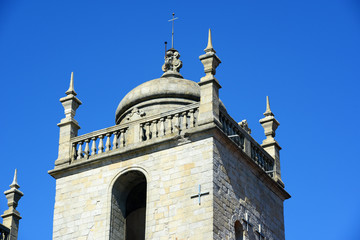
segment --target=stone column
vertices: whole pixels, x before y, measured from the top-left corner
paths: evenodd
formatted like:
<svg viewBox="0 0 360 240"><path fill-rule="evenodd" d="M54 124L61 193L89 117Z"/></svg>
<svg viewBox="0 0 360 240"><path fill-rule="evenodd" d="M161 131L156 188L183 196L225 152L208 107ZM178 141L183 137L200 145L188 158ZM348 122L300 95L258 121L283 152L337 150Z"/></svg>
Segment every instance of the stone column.
<svg viewBox="0 0 360 240"><path fill-rule="evenodd" d="M264 118L260 119L260 123L264 129L265 134L266 138L262 143L261 145L274 159L275 160L274 165L274 178L280 185L284 186L284 184L281 179L280 157L279 151L282 150L280 146L275 139L274 140L276 130L280 124L275 118L273 113L272 113L270 108L269 97L267 96L266 112L264 114Z"/></svg>
<svg viewBox="0 0 360 240"><path fill-rule="evenodd" d="M80 100L75 96L77 95L74 89L73 72L71 75L70 86L66 93L67 96L60 99L60 101L63 105L65 114L65 118L62 119L58 125L60 129L58 158L55 162L55 168L65 164L69 164L71 159L71 151L72 147L70 142L71 138L76 137L80 128L79 124L77 122L74 118L77 108L82 104Z"/></svg>
<svg viewBox="0 0 360 240"><path fill-rule="evenodd" d="M198 125L202 125L210 123L214 123L221 127L221 124L219 118L219 90L221 87L218 81L214 76L216 73L216 68L221 62L215 53L217 52L213 49L211 35L211 30L209 29L208 47L204 50L205 54L198 57L204 66L204 71L206 75L200 79L199 85L200 87L200 102L198 120Z"/></svg>
<svg viewBox="0 0 360 240"><path fill-rule="evenodd" d="M3 219L3 225L9 228L10 232L9 236L7 240L17 240L18 237L19 221L21 218L20 213L15 209L18 205L18 201L20 200L23 195L23 193L17 188L21 188L20 187L17 182L17 170L15 170L14 178L9 190L5 191L4 193L7 199L9 209L5 211L3 215L1 216Z"/></svg>

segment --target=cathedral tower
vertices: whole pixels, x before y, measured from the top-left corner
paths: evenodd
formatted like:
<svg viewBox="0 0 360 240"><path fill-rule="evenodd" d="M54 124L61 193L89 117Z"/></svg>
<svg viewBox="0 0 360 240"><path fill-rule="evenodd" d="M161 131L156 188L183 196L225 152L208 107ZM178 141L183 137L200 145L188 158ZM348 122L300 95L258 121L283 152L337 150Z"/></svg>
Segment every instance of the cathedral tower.
<svg viewBox="0 0 360 240"><path fill-rule="evenodd" d="M279 124L270 109L269 101L264 118L260 120L267 137L261 145L252 138L246 120L239 123L232 119L218 96L222 81L215 78L216 69L221 62L212 45L210 31L208 45L200 59L204 66L205 76L197 82L185 79L180 73L182 65L179 52L173 48L167 50L163 67L164 74L159 78L144 83L130 91L122 100L117 107L114 126L78 136L79 125L75 119L75 113L81 102L76 96L73 77L66 97L59 99L65 108L65 117L58 125L60 129L59 152L54 169L48 172L56 179L56 191L53 232L53 239L111 240L164 239L258 239L285 240L284 230L283 201L291 196L285 191L280 172L279 144L275 140L275 131Z"/></svg>

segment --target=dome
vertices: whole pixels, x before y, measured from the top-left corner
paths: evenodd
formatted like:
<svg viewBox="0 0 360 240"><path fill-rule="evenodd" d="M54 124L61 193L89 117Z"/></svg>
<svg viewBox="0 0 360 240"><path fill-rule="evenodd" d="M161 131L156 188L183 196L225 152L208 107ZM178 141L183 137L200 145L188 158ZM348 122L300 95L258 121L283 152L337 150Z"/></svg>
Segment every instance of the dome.
<svg viewBox="0 0 360 240"><path fill-rule="evenodd" d="M116 124L124 123L130 120L134 120L133 115L145 116L144 115L148 116L172 110L184 105L186 105L200 101L200 87L196 82L184 79L177 76L163 76L163 77L148 81L135 88L126 95L119 104L116 111Z"/></svg>
<svg viewBox="0 0 360 240"><path fill-rule="evenodd" d="M166 53L164 65L161 67L164 73L161 77L144 83L135 88L124 97L117 107L115 119L116 124L120 124L139 119L144 116L150 116L162 113L176 109L182 106L198 102L200 101L200 87L196 82L189 80L183 78L179 71L182 67L182 63L179 52L171 47ZM219 101L219 107L227 111L221 101Z"/></svg>

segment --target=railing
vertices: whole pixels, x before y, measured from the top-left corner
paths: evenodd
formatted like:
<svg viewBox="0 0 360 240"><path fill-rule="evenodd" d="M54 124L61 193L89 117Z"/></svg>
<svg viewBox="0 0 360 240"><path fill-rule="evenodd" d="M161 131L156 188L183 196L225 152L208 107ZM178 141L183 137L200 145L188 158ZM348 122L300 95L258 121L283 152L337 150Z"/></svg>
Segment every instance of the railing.
<svg viewBox="0 0 360 240"><path fill-rule="evenodd" d="M85 159L89 159L114 150L125 147L128 143L127 134L129 131L129 136L136 139L129 140L130 144L140 141L146 141L178 133L187 129L193 128L197 126L197 121L199 104L191 104L178 109L144 119L122 125L117 125L80 136L71 139L72 148L71 155L71 161L73 162ZM273 176L274 160L246 131L225 112L220 111L220 120L223 132L243 151L247 153L255 163L271 176Z"/></svg>
<svg viewBox="0 0 360 240"><path fill-rule="evenodd" d="M9 228L6 227L2 224L0 224L0 240L8 240L8 239L10 232Z"/></svg>
<svg viewBox="0 0 360 240"><path fill-rule="evenodd" d="M198 106L191 105L190 107L186 107L179 110L181 111L171 112L165 116L162 116L145 121L140 123L140 137L141 141L145 141L156 138L168 135L168 134L177 133L186 129L192 128L197 125Z"/></svg>
<svg viewBox="0 0 360 240"><path fill-rule="evenodd" d="M257 164L258 165L272 177L273 177L274 163L274 162L273 158L271 158L267 157L264 150L258 146L252 143L251 144L251 157Z"/></svg>
<svg viewBox="0 0 360 240"><path fill-rule="evenodd" d="M225 134L237 145L243 150L244 150L244 137L245 139L243 132L241 128L231 117L224 113L220 112L220 121L222 124L222 129Z"/></svg>
<svg viewBox="0 0 360 240"><path fill-rule="evenodd" d="M197 119L199 104L197 103L182 107L178 109L139 120L120 125L117 125L90 133L75 137L71 139L71 162L73 162L90 159L103 154L109 152L122 148L130 144L157 138L182 131L186 129L192 128L197 125Z"/></svg>
<svg viewBox="0 0 360 240"><path fill-rule="evenodd" d="M84 159L88 159L97 155L124 147L126 144L126 133L129 127L120 125L115 126L111 127L73 138L72 141L72 161Z"/></svg>
<svg viewBox="0 0 360 240"><path fill-rule="evenodd" d="M245 130L241 128L241 126L232 119L227 113L220 111L220 121L223 127L223 131L235 144L239 146L241 150L245 151L244 147L245 141L249 141L250 143L251 152L249 153L252 160L260 167L269 175L273 178L274 164L274 159L254 140Z"/></svg>

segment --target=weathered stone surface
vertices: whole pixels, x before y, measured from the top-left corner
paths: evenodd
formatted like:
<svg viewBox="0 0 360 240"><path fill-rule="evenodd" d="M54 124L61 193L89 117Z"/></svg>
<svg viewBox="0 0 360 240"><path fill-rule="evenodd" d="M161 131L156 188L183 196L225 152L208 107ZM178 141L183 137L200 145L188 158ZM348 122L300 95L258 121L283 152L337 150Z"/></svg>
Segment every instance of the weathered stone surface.
<svg viewBox="0 0 360 240"><path fill-rule="evenodd" d="M111 164L95 168L89 167L79 170L73 174L56 179L56 196L54 218L54 234L53 239L78 239L85 238L91 232L94 239L109 239L111 192L113 182L123 173L130 170L137 170L143 172L147 179L148 188L146 214L146 239L168 239L172 237L180 239L212 239L212 195L202 197L201 207L197 204L197 199L190 199L196 192L200 183L204 191L212 191L212 171L211 138L196 142L182 145L168 149L154 148L151 153L132 157L125 154L113 158Z"/></svg>
<svg viewBox="0 0 360 240"><path fill-rule="evenodd" d="M220 61L213 48L210 31L208 45L200 59L204 66L205 75L198 84L192 81L183 79L178 71L181 67L176 50L169 50L164 67L165 74L160 78L144 83L128 93L119 105L116 114L116 125L77 137L78 126L73 117L77 106L70 105L64 106L68 115L60 124L60 139L59 156L54 169L49 172L56 180L56 193L54 219L53 239L111 240L126 239L130 231L137 231L133 236L139 235L145 220L145 239L207 239L237 239L241 236L247 240L257 239L257 235L262 234L267 240L285 240L284 229L283 201L291 196L285 190L280 178L280 161L274 138L277 125L269 106L265 114L265 120L261 120L264 126L267 138L261 147L250 135L250 130L244 122L241 126L229 116L219 99L220 84L214 76ZM131 229L127 227L137 219L142 222ZM203 194L199 205L199 184ZM75 94L72 87L66 93Z"/></svg>

